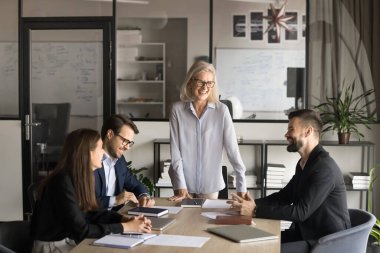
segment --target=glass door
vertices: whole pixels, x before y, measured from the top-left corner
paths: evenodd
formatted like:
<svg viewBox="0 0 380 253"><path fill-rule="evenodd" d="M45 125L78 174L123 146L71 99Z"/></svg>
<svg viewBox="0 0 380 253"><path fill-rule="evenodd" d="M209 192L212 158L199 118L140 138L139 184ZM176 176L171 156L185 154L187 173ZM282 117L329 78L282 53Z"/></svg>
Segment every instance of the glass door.
<svg viewBox="0 0 380 253"><path fill-rule="evenodd" d="M24 25L23 44L23 99L24 103L23 110L24 129L23 168L23 187L25 195L29 186L38 182L52 171L57 163L62 149L65 137L71 131L80 128L91 128L100 131L104 117L109 116L111 108L109 108L110 100L110 64L111 60L110 51L110 36L109 25L103 23L89 22L76 22L70 25L64 21L61 27L46 28L47 24L43 23L39 26L31 22ZM26 206L29 206L28 197L24 198L24 212Z"/></svg>

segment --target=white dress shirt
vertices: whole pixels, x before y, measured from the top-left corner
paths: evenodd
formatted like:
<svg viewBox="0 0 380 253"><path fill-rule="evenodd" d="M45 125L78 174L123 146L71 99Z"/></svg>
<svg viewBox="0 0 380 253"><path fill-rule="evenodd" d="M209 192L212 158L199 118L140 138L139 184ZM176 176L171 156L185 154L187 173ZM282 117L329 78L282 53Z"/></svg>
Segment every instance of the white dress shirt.
<svg viewBox="0 0 380 253"><path fill-rule="evenodd" d="M221 191L225 186L222 173L223 148L226 150L227 156L236 173L236 187L238 192L246 192L245 167L241 158L232 119L228 110L227 106L219 102L213 103L209 103L204 112L198 120L193 105L189 102L177 102L173 104L170 120L170 137L171 159L172 165L169 170L169 173L174 189L187 189L189 193L204 194Z"/></svg>
<svg viewBox="0 0 380 253"><path fill-rule="evenodd" d="M115 194L116 180L115 165L118 159L110 157L106 152L103 157L103 166L105 174L106 184L106 193L110 198L109 203L109 207L113 207L115 205L116 199Z"/></svg>

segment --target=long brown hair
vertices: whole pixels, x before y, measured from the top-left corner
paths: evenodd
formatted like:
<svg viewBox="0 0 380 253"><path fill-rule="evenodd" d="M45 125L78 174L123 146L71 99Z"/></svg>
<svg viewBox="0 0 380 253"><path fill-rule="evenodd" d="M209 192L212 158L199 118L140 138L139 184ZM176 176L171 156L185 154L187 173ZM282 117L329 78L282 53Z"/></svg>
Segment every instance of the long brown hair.
<svg viewBox="0 0 380 253"><path fill-rule="evenodd" d="M49 184L55 176L63 172L68 174L72 181L79 206L84 211L95 210L98 206L96 199L95 192L93 171L91 167L91 156L90 151L95 150L97 142L101 139L100 135L97 131L90 129L78 129L68 134L66 138L60 158L57 165L52 173L42 182L38 192L39 198L41 197L44 190Z"/></svg>

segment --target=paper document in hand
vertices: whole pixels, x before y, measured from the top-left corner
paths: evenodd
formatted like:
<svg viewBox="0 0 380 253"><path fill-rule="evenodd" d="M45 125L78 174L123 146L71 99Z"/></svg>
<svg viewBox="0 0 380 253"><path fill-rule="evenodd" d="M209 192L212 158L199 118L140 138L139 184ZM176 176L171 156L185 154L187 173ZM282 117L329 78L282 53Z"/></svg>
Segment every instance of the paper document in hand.
<svg viewBox="0 0 380 253"><path fill-rule="evenodd" d="M202 206L202 208L219 208L230 209L231 206L232 205L227 203L228 200L216 199L206 199Z"/></svg>
<svg viewBox="0 0 380 253"><path fill-rule="evenodd" d="M200 248L201 247L210 239L209 237L205 237L189 236L178 235L160 234L158 236L144 242L145 245L151 245L166 246L187 247L196 247Z"/></svg>

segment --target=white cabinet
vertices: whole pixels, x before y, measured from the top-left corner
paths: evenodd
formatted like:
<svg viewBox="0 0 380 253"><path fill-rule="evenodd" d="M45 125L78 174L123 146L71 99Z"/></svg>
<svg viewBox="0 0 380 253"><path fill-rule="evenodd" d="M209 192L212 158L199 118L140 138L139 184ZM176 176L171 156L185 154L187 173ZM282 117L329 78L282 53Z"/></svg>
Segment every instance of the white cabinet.
<svg viewBox="0 0 380 253"><path fill-rule="evenodd" d="M161 118L165 117L165 43L154 43L150 42L130 44L129 42L123 43L118 41L117 56L117 83L116 94L117 112L128 115L133 118ZM119 36L124 39L125 36Z"/></svg>

